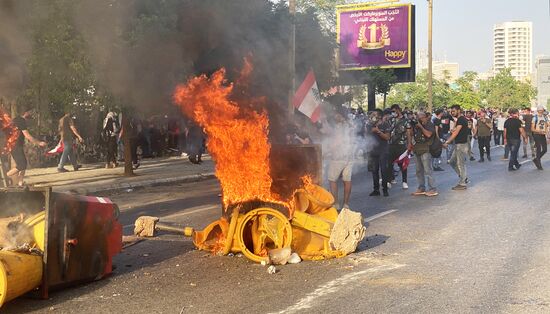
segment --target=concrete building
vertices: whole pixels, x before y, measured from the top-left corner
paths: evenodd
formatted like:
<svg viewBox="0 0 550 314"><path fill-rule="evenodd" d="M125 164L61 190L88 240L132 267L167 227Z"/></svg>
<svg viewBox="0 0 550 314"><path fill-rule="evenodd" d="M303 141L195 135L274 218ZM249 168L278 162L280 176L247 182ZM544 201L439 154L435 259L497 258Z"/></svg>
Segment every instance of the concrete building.
<svg viewBox="0 0 550 314"><path fill-rule="evenodd" d="M533 60L532 51L532 22L507 22L494 25L493 71L496 73L505 68L512 68L512 76L519 80L525 80L529 78L532 72L532 64Z"/></svg>
<svg viewBox="0 0 550 314"><path fill-rule="evenodd" d="M451 62L443 61L433 61L433 72L434 78L440 80L444 80L448 83L454 83L459 77L459 64Z"/></svg>
<svg viewBox="0 0 550 314"><path fill-rule="evenodd" d="M535 64L536 77L535 81L537 90L538 90L537 97L537 105L544 105L550 108L550 56L541 56L537 58Z"/></svg>

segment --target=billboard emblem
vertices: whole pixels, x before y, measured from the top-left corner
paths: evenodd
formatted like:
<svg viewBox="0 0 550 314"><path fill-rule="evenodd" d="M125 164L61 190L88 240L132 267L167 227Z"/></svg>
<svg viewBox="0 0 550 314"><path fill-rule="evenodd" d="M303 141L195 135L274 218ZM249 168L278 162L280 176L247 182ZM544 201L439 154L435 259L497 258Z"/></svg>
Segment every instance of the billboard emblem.
<svg viewBox="0 0 550 314"><path fill-rule="evenodd" d="M357 47L362 49L369 50L380 49L385 46L389 46L391 42L389 34L389 30L386 24L382 24L378 27L376 23L372 23L368 28L370 32L369 33L369 38L366 37L367 24L363 24L360 28L357 43ZM377 37L379 29L381 32L380 37Z"/></svg>

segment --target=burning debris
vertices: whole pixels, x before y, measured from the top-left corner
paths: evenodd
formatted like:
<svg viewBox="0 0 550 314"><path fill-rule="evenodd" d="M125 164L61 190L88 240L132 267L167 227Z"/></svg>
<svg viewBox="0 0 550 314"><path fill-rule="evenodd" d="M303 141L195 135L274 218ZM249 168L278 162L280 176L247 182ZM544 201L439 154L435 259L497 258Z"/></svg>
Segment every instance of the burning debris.
<svg viewBox="0 0 550 314"><path fill-rule="evenodd" d="M246 81L252 70L250 63L245 60L245 66L236 84L226 81L224 69L219 70L210 77L203 75L194 78L176 88L174 100L186 115L202 126L208 136L207 147L216 163L216 175L221 183L223 202L223 216L200 231L192 231L193 242L198 249L210 251L216 255L241 253L249 259L262 264L285 264L291 260L294 264L304 259L314 260L344 256L355 250L358 244L364 237L365 231L360 213L343 212L341 218L333 205L335 200L330 193L313 182L313 174L303 176L299 182L292 182L291 186L299 187L284 196L273 191L279 191L277 184L281 184L279 180L274 183L270 157L272 147L268 137L269 121L266 111L261 108L266 99L246 97ZM136 234L152 234L158 228L158 221L151 216L136 220ZM295 177L294 170L287 170L287 179Z"/></svg>
<svg viewBox="0 0 550 314"><path fill-rule="evenodd" d="M4 110L0 108L0 127L5 135L5 144L0 153L5 154L11 153L11 152L15 145L19 136L20 132L14 125L10 116Z"/></svg>

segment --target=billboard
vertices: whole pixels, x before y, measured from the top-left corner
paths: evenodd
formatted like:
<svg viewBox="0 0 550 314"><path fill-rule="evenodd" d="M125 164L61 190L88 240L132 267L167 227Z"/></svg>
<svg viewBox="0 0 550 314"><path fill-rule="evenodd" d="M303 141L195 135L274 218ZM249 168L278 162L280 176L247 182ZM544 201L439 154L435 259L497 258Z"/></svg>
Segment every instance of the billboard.
<svg viewBox="0 0 550 314"><path fill-rule="evenodd" d="M391 4L383 6L372 4L346 5L337 7L337 41L339 45L339 71L362 70L373 68L411 68L414 62L413 23L413 10L411 4Z"/></svg>

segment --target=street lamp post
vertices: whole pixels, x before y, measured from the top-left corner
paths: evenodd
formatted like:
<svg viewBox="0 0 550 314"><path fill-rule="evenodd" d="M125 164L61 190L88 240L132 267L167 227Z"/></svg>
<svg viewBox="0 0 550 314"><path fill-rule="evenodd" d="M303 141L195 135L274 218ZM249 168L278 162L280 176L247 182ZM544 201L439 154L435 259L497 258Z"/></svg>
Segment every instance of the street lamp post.
<svg viewBox="0 0 550 314"><path fill-rule="evenodd" d="M432 30L433 8L433 0L428 0L428 112L432 112L433 106L433 66L432 61L433 57L432 54L433 53L432 48Z"/></svg>
<svg viewBox="0 0 550 314"><path fill-rule="evenodd" d="M293 98L295 90L295 47L296 25L295 19L296 11L296 0L289 0L289 10L291 22L291 26L289 44L289 72L291 84L289 91L288 102L288 113L289 117L293 116L294 112Z"/></svg>

